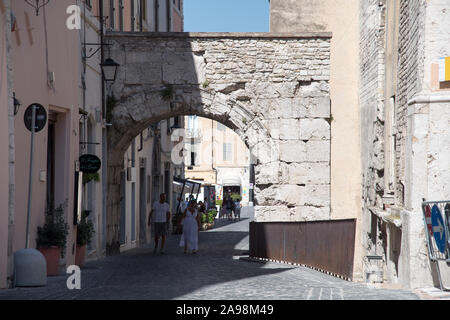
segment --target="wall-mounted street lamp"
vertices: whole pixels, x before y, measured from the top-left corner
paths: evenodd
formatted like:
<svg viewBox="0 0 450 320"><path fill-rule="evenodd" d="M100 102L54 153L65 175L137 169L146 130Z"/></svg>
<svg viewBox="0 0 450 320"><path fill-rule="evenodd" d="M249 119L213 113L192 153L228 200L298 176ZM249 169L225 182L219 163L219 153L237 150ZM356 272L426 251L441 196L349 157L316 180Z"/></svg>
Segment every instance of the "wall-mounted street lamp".
<svg viewBox="0 0 450 320"><path fill-rule="evenodd" d="M105 82L115 82L118 68L120 65L117 63L111 58L107 58L104 62L100 64L102 71L103 78Z"/></svg>
<svg viewBox="0 0 450 320"><path fill-rule="evenodd" d="M39 14L39 9L43 7L49 3L51 1L49 0L25 0L26 3L31 6L36 10L36 16L40 15Z"/></svg>
<svg viewBox="0 0 450 320"><path fill-rule="evenodd" d="M13 96L14 111L14 115L18 115L17 114L19 110L19 108L21 105L20 101L16 98L15 93L14 91Z"/></svg>

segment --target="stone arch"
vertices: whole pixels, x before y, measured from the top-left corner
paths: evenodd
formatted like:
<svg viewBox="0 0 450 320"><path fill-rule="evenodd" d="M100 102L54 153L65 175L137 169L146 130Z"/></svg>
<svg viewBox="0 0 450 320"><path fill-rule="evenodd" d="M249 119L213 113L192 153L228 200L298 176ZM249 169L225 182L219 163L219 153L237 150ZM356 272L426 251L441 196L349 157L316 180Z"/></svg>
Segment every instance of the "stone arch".
<svg viewBox="0 0 450 320"><path fill-rule="evenodd" d="M167 86L159 87L141 88L127 92L126 98L122 98L114 103L114 107L111 111L111 128L108 133L108 141L113 157L109 160L115 163L116 155L121 156L134 138L151 124L172 117L186 115L196 115L218 121L236 132L249 148L256 146L258 142L271 140L270 133L261 121L257 114L248 109L241 103L232 98L212 90L207 90L198 86L186 85L175 85L171 87L175 94L168 99L163 96ZM255 162L259 156L255 154Z"/></svg>
<svg viewBox="0 0 450 320"><path fill-rule="evenodd" d="M329 84L330 34L320 33L297 35L249 34L112 33L107 37L111 45L110 56L121 65L116 82L109 89L106 116L109 123L108 131L107 254L113 254L119 251L119 222L120 177L123 155L133 138L152 123L180 115L197 115L215 120L234 130L249 147L255 168L255 199L257 203L255 210L255 219L261 221L291 221L325 219L329 217L330 209L330 153L330 117Z"/></svg>

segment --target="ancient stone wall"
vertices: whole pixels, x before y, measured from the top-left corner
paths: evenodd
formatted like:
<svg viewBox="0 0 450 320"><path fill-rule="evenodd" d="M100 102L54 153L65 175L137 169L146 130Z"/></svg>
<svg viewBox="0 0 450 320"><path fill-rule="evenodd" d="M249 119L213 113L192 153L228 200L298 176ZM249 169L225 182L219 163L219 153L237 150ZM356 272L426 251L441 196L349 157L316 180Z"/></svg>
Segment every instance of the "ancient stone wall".
<svg viewBox="0 0 450 320"><path fill-rule="evenodd" d="M445 200L450 194L443 179L447 179L448 155L449 120L446 105L450 99L447 94L438 88L437 74L433 75L433 66L441 56L449 55L448 35L443 39L442 31L448 29L446 13L449 8L447 3L439 1L412 0L398 2L398 23L396 33L386 34L386 29L390 22L388 16L389 3L382 1L360 1L361 43L361 67L360 98L362 133L364 236L363 245L368 255L375 254L384 256L385 262L385 279L400 283L406 287L417 287L431 285L433 269L430 265L421 208L423 198L430 200ZM398 37L398 59L389 64L393 68L389 70L386 49L394 37ZM389 134L394 136L393 159L385 156ZM394 184L387 189L386 169L392 170L390 160L393 164ZM394 115L391 120L387 115L388 111ZM387 100L394 96L393 105Z"/></svg>
<svg viewBox="0 0 450 320"><path fill-rule="evenodd" d="M361 1L361 15L360 24L361 28L360 41L360 97L361 119L362 160L363 176L363 201L366 206L382 206L384 166L384 97L383 90L385 69L384 71L384 9L378 6L379 1Z"/></svg>
<svg viewBox="0 0 450 320"><path fill-rule="evenodd" d="M256 34L187 34L183 33L141 34L111 33L107 38L112 42L111 57L121 65L117 79L109 94L115 98L108 111L111 126L108 132L110 153L109 162L112 166L119 164L125 150L133 138L150 123L178 115L194 114L219 121L237 132L250 149L255 167L255 178L256 220L261 221L290 221L328 219L330 215L330 104L329 93L330 33L311 33L298 35Z"/></svg>

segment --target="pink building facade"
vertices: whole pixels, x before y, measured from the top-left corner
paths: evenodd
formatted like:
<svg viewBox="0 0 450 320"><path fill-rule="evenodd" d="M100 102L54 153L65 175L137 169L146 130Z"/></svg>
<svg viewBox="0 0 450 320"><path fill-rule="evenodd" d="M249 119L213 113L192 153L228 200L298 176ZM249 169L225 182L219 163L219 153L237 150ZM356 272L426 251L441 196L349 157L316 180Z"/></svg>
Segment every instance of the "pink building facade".
<svg viewBox="0 0 450 320"><path fill-rule="evenodd" d="M30 156L31 133L24 125L24 112L30 104L39 103L46 109L48 117L45 129L35 134L34 170L32 177L32 197L29 231L29 247L36 248L37 227L43 225L46 209L51 206L58 206L66 201L65 218L69 226L69 232L64 263L69 265L74 263L76 231L73 221L75 164L78 158L79 146L79 110L81 97L80 72L80 38L78 30L69 30L65 24L69 16L66 12L68 7L74 3L70 0L53 1L41 9L37 17L34 9L22 1L12 1L11 9L16 18L16 27L12 34L12 65L14 72L14 91L22 106L15 117L15 184L16 188L15 203L14 233L12 247L13 252L25 248L27 219L27 202Z"/></svg>
<svg viewBox="0 0 450 320"><path fill-rule="evenodd" d="M8 62L10 58L9 54L11 30L10 19L10 0L1 0L0 3L0 151L0 175L2 178L0 180L0 288L5 288L7 285L7 280L11 275L11 268L9 263L11 252L8 248L10 223L13 216L13 207L11 206L10 197L12 184L10 180L10 153L6 151L10 149L9 141L11 129L9 112L11 111L12 95L12 80Z"/></svg>
<svg viewBox="0 0 450 320"><path fill-rule="evenodd" d="M74 211L78 202L75 198L75 175L80 154L91 153L97 155L102 161L102 165L106 165L106 124L103 112L101 93L100 53L92 54L99 46L86 47L89 59L83 60L84 42L100 43L100 25L98 20L100 0L89 0L81 1L65 0L51 1L39 10L39 14L24 1L0 0L0 149L0 191L0 288L10 287L14 268L13 253L26 247L26 240L31 133L24 124L24 114L28 106L34 103L40 104L46 109L47 119L45 127L35 135L34 168L32 178L32 197L28 239L29 247L36 248L37 229L45 223L45 213L47 208L65 203L65 219L69 227L65 255L60 264L61 270L75 263L76 245L76 226L74 222ZM183 0L103 0L104 16L108 17L105 23L105 30L144 32L183 32ZM104 255L106 215L105 194L106 170L100 173L100 180L85 185L82 192L81 209L86 210L94 209L90 218L94 223L96 231L88 256L95 258ZM80 27L70 28L67 23L73 13L67 13L69 8L76 4L80 10ZM13 92L22 105L14 116ZM148 154L142 156L151 159L153 148L150 142L144 148ZM124 249L136 246L130 242ZM127 235L140 230L127 230ZM142 183L140 178L135 187Z"/></svg>

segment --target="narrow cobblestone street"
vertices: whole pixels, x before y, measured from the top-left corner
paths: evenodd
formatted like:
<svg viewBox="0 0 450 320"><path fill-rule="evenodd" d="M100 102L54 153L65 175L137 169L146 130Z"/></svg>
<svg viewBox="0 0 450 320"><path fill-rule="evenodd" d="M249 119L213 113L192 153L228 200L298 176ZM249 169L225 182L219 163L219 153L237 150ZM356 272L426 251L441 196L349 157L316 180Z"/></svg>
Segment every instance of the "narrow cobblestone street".
<svg viewBox="0 0 450 320"><path fill-rule="evenodd" d="M39 288L18 288L0 291L0 299L78 299L85 300L108 299L153 299L168 300L172 299L193 300L338 300L400 300L421 299L411 291L380 289L371 287L365 284L353 283L307 268L275 263L258 263L242 259L248 251L248 227L251 215L249 210L243 210L241 221L216 220L216 226L213 230L199 233L199 252L195 254L184 254L183 249L178 246L179 236L171 235L167 243L165 254L153 254L153 242L150 246L129 251L120 255L89 262L81 269L81 290L68 290L65 284L69 275L63 274L48 279L48 286Z"/></svg>

